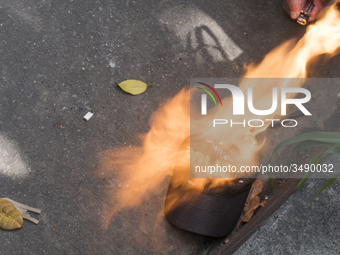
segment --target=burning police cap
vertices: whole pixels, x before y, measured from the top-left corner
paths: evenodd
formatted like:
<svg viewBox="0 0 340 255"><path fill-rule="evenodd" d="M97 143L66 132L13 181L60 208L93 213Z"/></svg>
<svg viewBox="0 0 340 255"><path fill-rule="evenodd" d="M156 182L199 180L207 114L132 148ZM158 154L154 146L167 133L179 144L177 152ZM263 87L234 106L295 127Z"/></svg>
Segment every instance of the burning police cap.
<svg viewBox="0 0 340 255"><path fill-rule="evenodd" d="M228 235L235 227L243 210L251 185L253 179L249 178L241 178L224 180L220 179L216 185L216 179L198 179L190 178L190 168L189 164L180 164L174 168L168 189L164 209L166 218L171 224L181 229L202 235L213 237L220 237ZM190 136L181 145L180 151L184 150L190 146ZM193 136L191 139L194 140Z"/></svg>

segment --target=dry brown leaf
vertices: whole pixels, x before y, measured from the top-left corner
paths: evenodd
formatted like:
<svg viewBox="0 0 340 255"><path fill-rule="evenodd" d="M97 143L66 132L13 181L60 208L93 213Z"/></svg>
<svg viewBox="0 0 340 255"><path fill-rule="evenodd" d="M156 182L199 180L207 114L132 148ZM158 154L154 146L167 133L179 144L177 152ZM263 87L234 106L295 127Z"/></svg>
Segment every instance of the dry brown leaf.
<svg viewBox="0 0 340 255"><path fill-rule="evenodd" d="M248 222L252 217L255 211L258 207L263 206L266 204L266 201L264 201L261 203L260 204L260 199L257 195L256 197L252 198L249 203L244 209L245 213L242 219L243 222Z"/></svg>
<svg viewBox="0 0 340 255"><path fill-rule="evenodd" d="M246 204L247 205L250 200L255 197L260 193L262 192L263 185L262 182L261 178L257 178L253 183L247 199Z"/></svg>
<svg viewBox="0 0 340 255"><path fill-rule="evenodd" d="M254 214L256 209L261 206L263 207L263 206L268 202L264 201L260 203L260 199L257 195L256 197L253 197L248 204L244 209L244 215L237 225L237 230L238 230L241 223L242 222L247 222L252 218Z"/></svg>
<svg viewBox="0 0 340 255"><path fill-rule="evenodd" d="M22 216L18 210L16 209L12 203L4 199L0 199L0 228L4 230L11 230L18 229L23 227L23 220Z"/></svg>

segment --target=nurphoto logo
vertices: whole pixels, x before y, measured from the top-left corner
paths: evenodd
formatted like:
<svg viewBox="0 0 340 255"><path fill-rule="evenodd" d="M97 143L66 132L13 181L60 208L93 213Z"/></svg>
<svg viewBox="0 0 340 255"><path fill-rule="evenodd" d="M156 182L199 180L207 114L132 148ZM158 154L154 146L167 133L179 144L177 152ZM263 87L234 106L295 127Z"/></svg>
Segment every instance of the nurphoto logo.
<svg viewBox="0 0 340 255"><path fill-rule="evenodd" d="M254 107L253 94L253 88L249 86L246 97L248 110L253 114L259 116L264 116L271 115L276 111L279 104L279 100L280 98L281 116L287 116L287 105L294 105L305 115L311 116L312 115L303 104L309 102L311 98L311 94L308 89L295 87L290 87L272 88L272 106L268 109L257 109ZM201 95L201 115L207 115L207 94L211 97L216 107L217 103L211 91L217 96L221 106L223 106L221 98L216 89L226 89L230 91L232 99L233 115L236 116L240 116L245 115L245 96L242 90L238 86L227 84L215 84L214 87L202 82L195 82L197 83L206 87L207 88L195 87L207 93ZM279 119L252 119L248 121L248 126L253 127L260 127L264 126L266 121L271 121L273 127L275 121L279 121ZM297 126L297 121L293 119L280 120L283 127L293 127ZM223 119L213 119L213 128L217 125L224 125L229 123L233 124L231 120ZM304 96L299 98L289 98L288 94L299 94ZM234 123L235 124L241 124L246 128L246 119L242 122ZM284 125L289 122L293 122L293 125ZM253 125L251 124L258 121L259 125Z"/></svg>

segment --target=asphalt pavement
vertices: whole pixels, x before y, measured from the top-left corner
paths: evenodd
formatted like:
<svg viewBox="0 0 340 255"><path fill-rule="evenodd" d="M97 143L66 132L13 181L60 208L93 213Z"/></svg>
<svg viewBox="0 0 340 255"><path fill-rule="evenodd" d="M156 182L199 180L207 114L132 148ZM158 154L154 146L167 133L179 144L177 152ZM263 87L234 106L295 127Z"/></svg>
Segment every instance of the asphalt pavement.
<svg viewBox="0 0 340 255"><path fill-rule="evenodd" d="M163 207L165 191L147 199L141 207L121 211L111 221L106 230L101 222L103 208L109 204L104 198L103 188L108 182L94 175L99 166L99 153L122 146L140 145L136 137L149 130L150 116L167 100L189 85L190 77L241 77L244 64L257 63L272 49L287 39L302 37L306 29L290 19L284 12L280 0L238 1L225 0L207 1L179 0L140 1L86 0L14 0L8 1L0 0L0 197L6 197L42 210L41 216L33 215L40 220L39 226L25 221L23 229L10 232L0 231L1 243L0 255L25 254L205 254L215 242L214 239L191 234L172 227L162 217L156 230L153 225ZM236 254L303 254L338 254L339 232L339 188L335 185L317 199L310 198L311 189L320 186L321 180L309 183L292 197ZM130 96L114 84L127 79L136 79L156 84L139 96ZM311 70L308 77L327 77L334 78L339 76L340 57L335 57ZM95 116L85 123L83 116L89 111L95 112ZM329 122L328 130L335 130L337 122ZM112 190L119 189L118 183L113 182ZM60 121L59 127L53 126Z"/></svg>

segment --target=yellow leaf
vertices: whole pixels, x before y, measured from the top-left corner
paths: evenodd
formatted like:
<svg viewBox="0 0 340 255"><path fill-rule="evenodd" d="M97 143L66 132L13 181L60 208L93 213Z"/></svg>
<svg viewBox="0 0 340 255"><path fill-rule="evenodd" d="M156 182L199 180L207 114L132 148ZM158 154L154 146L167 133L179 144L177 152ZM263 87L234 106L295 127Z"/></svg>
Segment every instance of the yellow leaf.
<svg viewBox="0 0 340 255"><path fill-rule="evenodd" d="M153 85L153 84L148 85L142 81L130 79L122 82L118 84L119 83L116 83L122 90L133 95L137 95L142 93L146 90L148 86Z"/></svg>
<svg viewBox="0 0 340 255"><path fill-rule="evenodd" d="M0 228L4 230L12 230L20 228L24 227L23 226L23 220L22 216L18 210L14 207L12 203L4 199L0 199Z"/></svg>

